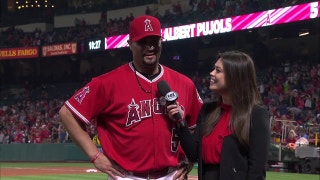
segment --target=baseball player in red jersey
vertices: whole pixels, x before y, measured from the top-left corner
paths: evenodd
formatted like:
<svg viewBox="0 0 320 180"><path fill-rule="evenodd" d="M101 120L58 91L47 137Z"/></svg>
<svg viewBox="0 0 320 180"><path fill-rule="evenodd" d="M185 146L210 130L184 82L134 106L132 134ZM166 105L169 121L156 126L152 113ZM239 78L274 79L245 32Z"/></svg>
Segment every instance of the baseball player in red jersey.
<svg viewBox="0 0 320 180"><path fill-rule="evenodd" d="M179 144L176 132L175 123L170 120L166 112L165 106L162 102L162 97L157 88L158 81L165 80L172 90L178 93L178 103L185 111L184 115L188 126L194 129L202 102L191 79L159 63L162 48L161 37L161 26L159 20L151 16L139 16L131 22L128 43L133 55L133 61L104 74L94 78L66 101L60 112L61 119L73 140L91 159L97 169L108 174L110 179L184 179L186 172L184 168L180 168L182 153L179 149ZM98 134L103 152L101 154L93 143L85 130L85 125L89 125L96 121Z"/></svg>

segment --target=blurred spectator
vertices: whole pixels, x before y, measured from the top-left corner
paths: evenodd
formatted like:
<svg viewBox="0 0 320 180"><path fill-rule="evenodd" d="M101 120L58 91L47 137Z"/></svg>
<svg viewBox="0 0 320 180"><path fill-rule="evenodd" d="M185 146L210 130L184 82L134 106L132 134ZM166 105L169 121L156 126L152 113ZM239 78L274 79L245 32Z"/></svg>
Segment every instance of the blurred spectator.
<svg viewBox="0 0 320 180"><path fill-rule="evenodd" d="M295 143L297 140L297 136L294 130L292 129L291 129L288 134L286 139L286 143Z"/></svg>
<svg viewBox="0 0 320 180"><path fill-rule="evenodd" d="M4 138L5 137L4 130L0 129L0 144L3 144Z"/></svg>
<svg viewBox="0 0 320 180"><path fill-rule="evenodd" d="M34 132L36 133L32 134L31 143L37 144L42 143L42 138L41 140L40 132Z"/></svg>
<svg viewBox="0 0 320 180"><path fill-rule="evenodd" d="M51 142L54 143L58 143L59 141L59 125L58 123L54 123L52 126L51 131L51 136L50 134L51 140Z"/></svg>
<svg viewBox="0 0 320 180"><path fill-rule="evenodd" d="M190 0L189 3L189 4L191 8L193 13L197 12L198 8L198 3L199 5L198 0Z"/></svg>
<svg viewBox="0 0 320 180"><path fill-rule="evenodd" d="M68 141L68 134L66 130L63 126L61 123L58 129L59 133L59 143L67 143Z"/></svg>
<svg viewBox="0 0 320 180"><path fill-rule="evenodd" d="M23 134L24 132L19 129L17 129L14 136L14 143L21 144L19 143L24 143Z"/></svg>
<svg viewBox="0 0 320 180"><path fill-rule="evenodd" d="M174 14L178 16L182 16L183 14L182 7L180 3L180 1L178 1L172 5L172 9L173 13Z"/></svg>
<svg viewBox="0 0 320 180"><path fill-rule="evenodd" d="M209 11L214 12L216 7L216 5L215 0L208 0L208 5L207 3Z"/></svg>
<svg viewBox="0 0 320 180"><path fill-rule="evenodd" d="M40 129L40 135L41 143L49 143L51 142L50 137L50 132L47 126L48 125L42 125Z"/></svg>
<svg viewBox="0 0 320 180"><path fill-rule="evenodd" d="M151 11L149 6L147 6L145 12L146 15L151 15Z"/></svg>

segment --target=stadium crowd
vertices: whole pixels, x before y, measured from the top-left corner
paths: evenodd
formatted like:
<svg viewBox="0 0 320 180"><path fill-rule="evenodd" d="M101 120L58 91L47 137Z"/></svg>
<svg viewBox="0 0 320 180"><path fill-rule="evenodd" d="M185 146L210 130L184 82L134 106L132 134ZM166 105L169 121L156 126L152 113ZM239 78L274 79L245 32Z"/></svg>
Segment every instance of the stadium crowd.
<svg viewBox="0 0 320 180"><path fill-rule="evenodd" d="M292 130L296 131L297 137L303 136L312 139L315 135L314 131L308 131L308 127L314 126L319 128L320 118L320 64L293 62L288 61L279 66L271 66L259 70L258 82L260 91L264 104L269 110L271 117L272 136L282 136L283 122L278 120L292 120L285 126ZM6 144L15 143L67 143L71 141L66 131L59 120L58 111L66 99L65 92L60 97L51 95L48 87L44 86L40 89L34 89L26 83L24 88L12 98L12 103L8 104L3 104L0 108L0 143ZM101 12L100 25L89 25L83 20L77 20L74 26L66 28L56 29L51 32L43 32L38 29L31 33L26 33L19 29L13 26L1 33L4 47L33 46L72 41L80 42L87 38L108 36L127 33L128 31L127 27L134 15L129 14L126 19L107 19L105 12ZM282 7L299 3L303 3L305 1L287 0L270 0L268 5L262 3L262 1L252 0L241 1L237 0L220 1L216 0L190 0L191 11L187 12L182 12L179 6L179 1L172 3L172 9L168 9L164 17L147 9L145 13L157 16L163 23L165 27L173 26L218 18L227 17L259 11L272 8ZM208 89L209 78L197 72L193 72L191 77L198 89L200 95L204 101L211 101L215 96ZM91 137L94 137L95 131L94 124L87 129Z"/></svg>

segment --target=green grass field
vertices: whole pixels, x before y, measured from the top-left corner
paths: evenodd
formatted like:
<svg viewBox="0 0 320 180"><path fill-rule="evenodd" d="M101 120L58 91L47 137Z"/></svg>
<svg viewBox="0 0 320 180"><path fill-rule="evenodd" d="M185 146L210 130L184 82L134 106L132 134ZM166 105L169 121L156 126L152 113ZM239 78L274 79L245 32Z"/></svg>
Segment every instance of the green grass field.
<svg viewBox="0 0 320 180"><path fill-rule="evenodd" d="M52 175L30 176L15 176L5 177L1 176L1 172L5 171L6 168L25 168L48 167L84 167L89 169L94 167L89 163L4 163L0 162L0 179L3 180L86 180L90 179L99 180L106 180L107 178L106 174L100 173L73 174ZM320 178L319 174L305 174L291 173L279 172L275 172L267 171L267 180L319 180ZM190 174L193 175L197 175L197 169L193 169Z"/></svg>

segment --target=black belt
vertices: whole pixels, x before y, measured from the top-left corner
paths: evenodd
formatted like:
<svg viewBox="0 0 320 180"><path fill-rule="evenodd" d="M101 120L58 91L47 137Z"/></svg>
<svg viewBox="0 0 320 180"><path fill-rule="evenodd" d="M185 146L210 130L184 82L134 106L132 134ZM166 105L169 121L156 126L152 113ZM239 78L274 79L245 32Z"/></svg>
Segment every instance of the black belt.
<svg viewBox="0 0 320 180"><path fill-rule="evenodd" d="M175 171L176 170L178 169L174 167L166 167L168 168L164 168L159 170L152 170L144 172L129 172L129 174L140 178L149 179L157 179L165 176Z"/></svg>

